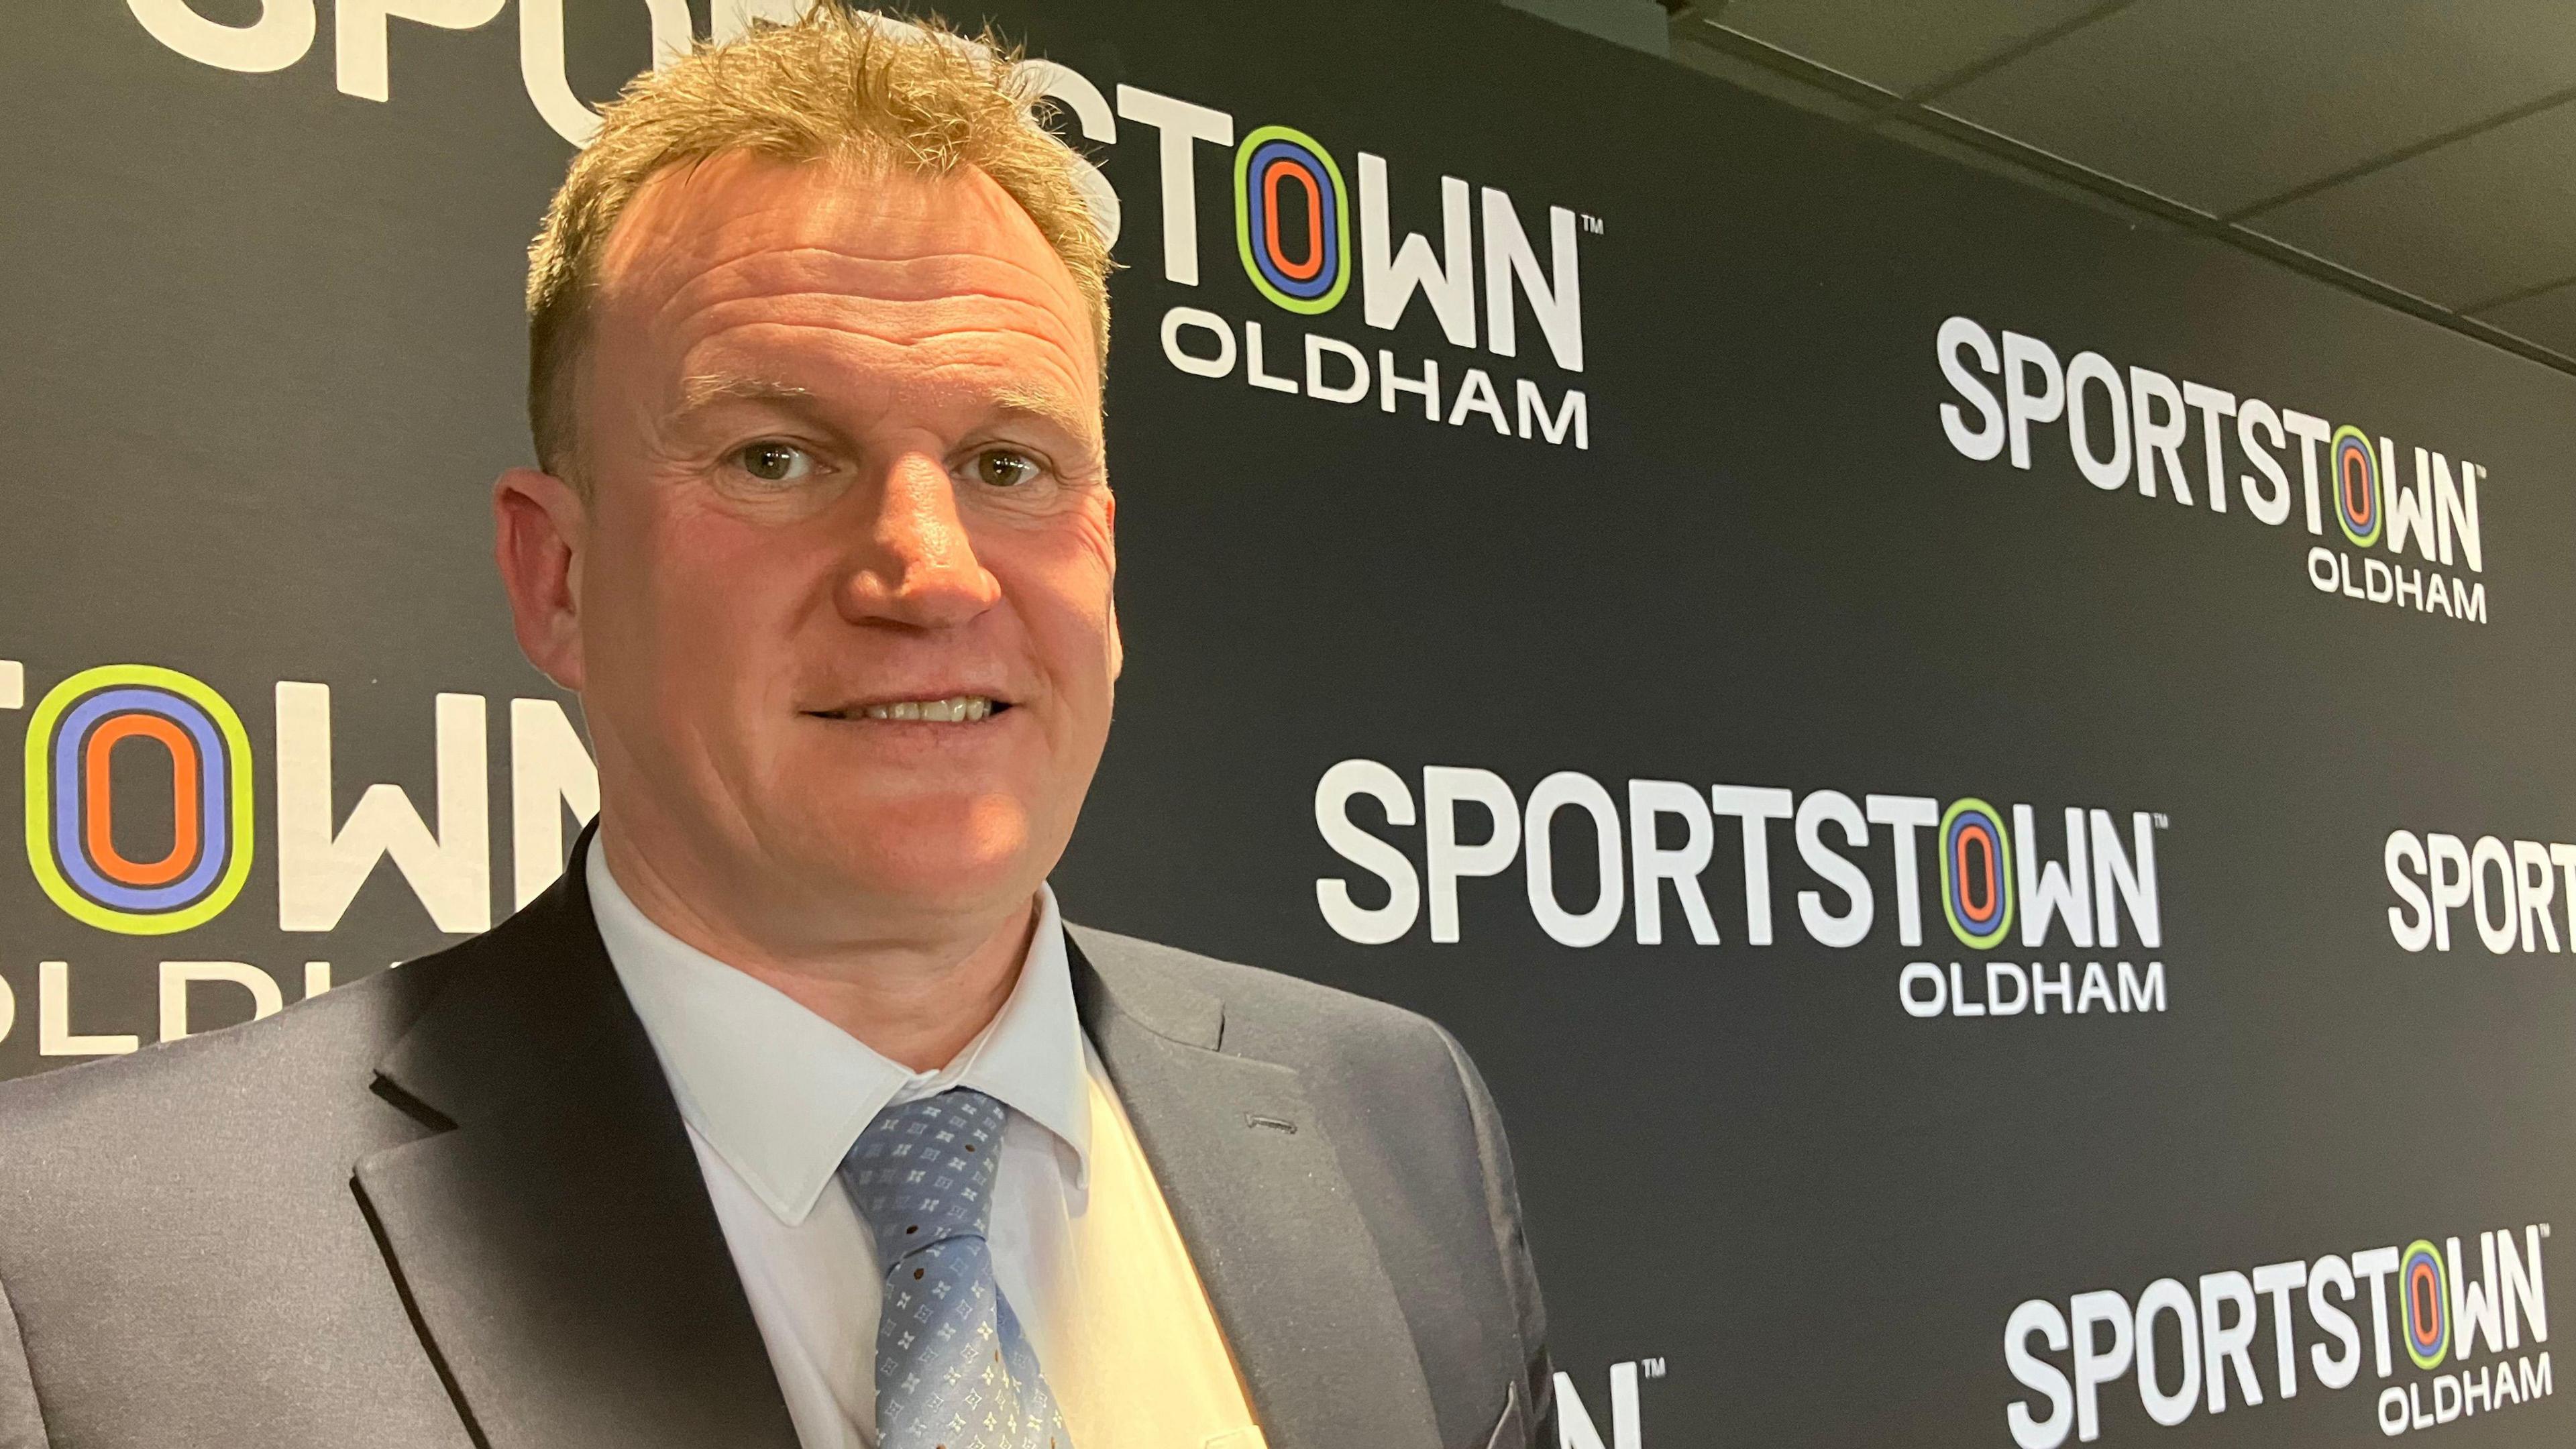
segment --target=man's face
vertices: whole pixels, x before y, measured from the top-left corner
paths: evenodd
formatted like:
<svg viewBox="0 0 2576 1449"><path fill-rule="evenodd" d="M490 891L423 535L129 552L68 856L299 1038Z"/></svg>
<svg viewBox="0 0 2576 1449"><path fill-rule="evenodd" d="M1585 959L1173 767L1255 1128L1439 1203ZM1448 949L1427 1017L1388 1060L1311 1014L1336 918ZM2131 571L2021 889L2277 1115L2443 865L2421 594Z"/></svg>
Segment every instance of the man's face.
<svg viewBox="0 0 2576 1449"><path fill-rule="evenodd" d="M1083 296L1025 212L979 170L934 179L733 154L656 176L610 237L577 392L577 464L590 489L569 587L578 607L577 685L598 747L610 830L673 886L762 912L759 929L826 945L854 916L891 928L1023 903L1061 855L1105 742L1120 655L1112 601L1114 511L1102 458L1100 367Z"/></svg>

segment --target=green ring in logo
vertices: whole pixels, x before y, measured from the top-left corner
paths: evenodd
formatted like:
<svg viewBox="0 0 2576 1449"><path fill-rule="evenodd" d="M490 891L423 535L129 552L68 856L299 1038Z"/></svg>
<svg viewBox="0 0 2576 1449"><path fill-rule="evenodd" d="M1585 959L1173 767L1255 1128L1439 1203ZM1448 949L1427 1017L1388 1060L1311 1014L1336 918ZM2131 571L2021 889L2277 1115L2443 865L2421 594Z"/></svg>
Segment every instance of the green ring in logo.
<svg viewBox="0 0 2576 1449"><path fill-rule="evenodd" d="M2448 1296L2447 1269L2439 1249L2430 1240L2418 1240L2408 1245L2399 1268L2404 1334L2408 1355L2418 1368L2429 1371L2440 1367L2448 1355L2452 1340L2451 1307Z"/></svg>
<svg viewBox="0 0 2576 1449"><path fill-rule="evenodd" d="M2001 816L1987 802L1971 797L1952 802L1941 819L1938 837L1943 913L1959 941L1975 949L1987 949L2003 941L2011 926L2015 907L2010 841Z"/></svg>
<svg viewBox="0 0 2576 1449"><path fill-rule="evenodd" d="M2383 527L2381 499L2386 490L2381 477L2378 457L2373 453L2368 436L2355 426L2340 426L2332 436L2329 453L2338 522L2344 534L2355 546L2369 548L2379 540Z"/></svg>
<svg viewBox="0 0 2576 1449"><path fill-rule="evenodd" d="M1239 255L1247 275L1267 299L1284 309L1309 316L1330 311L1345 296L1350 276L1349 194L1335 160L1311 136L1286 126L1261 126L1245 136L1237 149L1234 171L1234 203ZM1276 202L1284 179L1307 192L1304 246L1294 249L1282 234Z"/></svg>
<svg viewBox="0 0 2576 1449"><path fill-rule="evenodd" d="M84 670L55 685L32 713L25 739L25 838L31 870L47 896L72 918L99 929L126 935L166 935L200 926L228 908L242 891L253 861L254 785L250 742L238 715L222 696L194 677L150 665L111 665ZM174 840L170 856L158 862L130 862L115 847L111 829L88 814L113 798L104 755L118 740L138 734L156 739L171 753L174 787L186 793L174 802Z"/></svg>

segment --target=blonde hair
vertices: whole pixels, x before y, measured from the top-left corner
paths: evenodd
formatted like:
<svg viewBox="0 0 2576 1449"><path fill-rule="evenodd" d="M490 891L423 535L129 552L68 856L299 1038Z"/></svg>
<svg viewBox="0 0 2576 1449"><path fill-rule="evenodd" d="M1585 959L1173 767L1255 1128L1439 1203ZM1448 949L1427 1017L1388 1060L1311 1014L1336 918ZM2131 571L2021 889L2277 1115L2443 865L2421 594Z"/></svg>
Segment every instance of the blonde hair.
<svg viewBox="0 0 2576 1449"><path fill-rule="evenodd" d="M1020 205L1070 272L1087 305L1104 361L1108 339L1108 249L1077 180L1084 163L1069 146L1034 121L1031 90L1012 79L1018 56L987 34L970 39L937 20L897 25L823 0L797 22L759 24L737 40L699 44L663 69L637 77L603 112L600 132L573 161L531 248L526 300L530 331L529 416L539 465L566 477L575 451L572 387L604 246L619 218L650 178L668 168L740 150L791 163L852 159L933 178L970 166L982 171Z"/></svg>

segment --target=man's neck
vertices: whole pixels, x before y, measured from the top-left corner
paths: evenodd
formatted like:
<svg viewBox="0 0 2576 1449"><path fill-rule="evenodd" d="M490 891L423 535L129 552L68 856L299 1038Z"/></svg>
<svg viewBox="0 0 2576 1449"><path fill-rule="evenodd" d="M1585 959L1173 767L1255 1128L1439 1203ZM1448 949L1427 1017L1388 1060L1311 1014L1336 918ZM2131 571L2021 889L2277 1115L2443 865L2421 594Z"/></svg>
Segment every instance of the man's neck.
<svg viewBox="0 0 2576 1449"><path fill-rule="evenodd" d="M895 1063L914 1071L934 1071L948 1064L996 1017L1014 989L1039 913L1034 895L993 919L955 923L948 928L849 933L828 943L788 949L761 939L724 914L708 911L670 881L639 853L604 834L595 843L617 885L649 921L696 950L777 990Z"/></svg>

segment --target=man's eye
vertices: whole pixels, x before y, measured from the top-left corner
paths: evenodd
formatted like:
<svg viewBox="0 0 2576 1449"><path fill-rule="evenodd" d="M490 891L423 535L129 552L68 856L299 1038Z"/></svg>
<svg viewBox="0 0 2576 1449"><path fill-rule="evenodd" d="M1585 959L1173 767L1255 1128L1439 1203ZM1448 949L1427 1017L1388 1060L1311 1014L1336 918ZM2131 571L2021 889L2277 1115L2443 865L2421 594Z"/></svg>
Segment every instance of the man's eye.
<svg viewBox="0 0 2576 1449"><path fill-rule="evenodd" d="M1040 464L1027 454L1012 449L991 449L977 455L972 466L976 479L987 486L1006 489L1022 486L1037 477L1043 470Z"/></svg>
<svg viewBox="0 0 2576 1449"><path fill-rule="evenodd" d="M776 483L796 481L809 476L814 470L814 460L805 450L783 442L763 441L746 446L737 452L734 462L747 474L762 481Z"/></svg>

